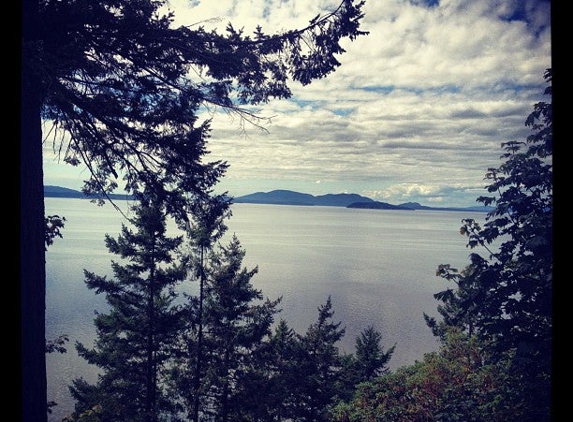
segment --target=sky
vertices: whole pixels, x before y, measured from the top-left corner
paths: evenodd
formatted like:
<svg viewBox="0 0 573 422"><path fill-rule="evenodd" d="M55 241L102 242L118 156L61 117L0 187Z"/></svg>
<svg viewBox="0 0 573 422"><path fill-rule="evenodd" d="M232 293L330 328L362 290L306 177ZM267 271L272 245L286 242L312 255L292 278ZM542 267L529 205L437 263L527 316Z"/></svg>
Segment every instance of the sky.
<svg viewBox="0 0 573 422"><path fill-rule="evenodd" d="M489 183L484 177L488 169L501 165L501 142L525 139L531 131L523 125L535 102L550 100L542 94L546 86L542 74L552 64L550 1L541 0L365 0L361 29L370 33L341 43L346 52L337 57L341 64L334 73L309 85L291 84L292 99L274 100L260 106L257 114L269 120L262 130L226 113L215 113L212 117L208 161L225 160L230 166L217 188L236 197L251 193L285 189L316 195L335 193L356 193L376 200L393 204L412 202L438 207L461 207L477 205L476 198L489 193L484 189ZM267 35L304 27L314 16L334 10L339 2L335 0L170 0L168 4L175 14L175 26L199 24L222 33L229 22L249 35L259 24ZM80 189L88 175L87 169L59 162L47 141L44 151L44 184Z"/></svg>

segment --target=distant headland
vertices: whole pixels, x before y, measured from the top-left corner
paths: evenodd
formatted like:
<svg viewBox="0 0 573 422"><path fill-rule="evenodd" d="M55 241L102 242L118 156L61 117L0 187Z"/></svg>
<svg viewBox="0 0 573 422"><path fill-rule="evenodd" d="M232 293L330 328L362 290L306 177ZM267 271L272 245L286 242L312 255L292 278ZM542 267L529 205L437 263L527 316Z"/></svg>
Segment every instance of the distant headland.
<svg viewBox="0 0 573 422"><path fill-rule="evenodd" d="M106 199L99 195L87 195L80 191L75 190L63 187L50 185L44 185L44 197L68 198L89 199L96 199L101 198ZM132 196L125 194L109 194L109 199L124 200L132 199Z"/></svg>
<svg viewBox="0 0 573 422"><path fill-rule="evenodd" d="M427 210L450 211L468 211L489 212L494 208L479 206L457 208L455 207L434 207L424 206L416 202L411 202L395 205L374 200L357 194L348 193L319 195L319 196L287 190L274 190L269 192L259 192L234 198L233 203L251 203L262 204L285 205L324 206L336 206L350 208L394 210Z"/></svg>
<svg viewBox="0 0 573 422"><path fill-rule="evenodd" d="M302 193L289 190L273 190L269 192L258 192L233 198L232 203L244 203L278 205L315 206L329 206L364 209L397 210L411 210L461 211L488 212L494 209L491 207L478 206L468 207L434 207L424 206L416 202L409 202L397 205L376 201L370 198L351 193L329 194L315 196L310 194ZM50 185L44 186L44 197L93 199L97 199L99 196L87 196L83 192L63 187ZM132 199L131 196L124 194L110 194L109 199Z"/></svg>

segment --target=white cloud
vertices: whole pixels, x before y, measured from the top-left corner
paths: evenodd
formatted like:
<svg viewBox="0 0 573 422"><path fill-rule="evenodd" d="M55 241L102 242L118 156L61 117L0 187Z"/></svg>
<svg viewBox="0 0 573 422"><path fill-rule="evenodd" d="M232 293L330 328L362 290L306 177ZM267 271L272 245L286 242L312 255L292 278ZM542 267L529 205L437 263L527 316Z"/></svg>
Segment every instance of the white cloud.
<svg viewBox="0 0 573 422"><path fill-rule="evenodd" d="M292 100L272 101L261 108L260 115L272 118L266 132L247 127L246 137L239 122L224 115L215 115L209 147L212 159L225 159L231 166L221 186L233 186L231 194L242 195L273 182L280 188L296 181L303 191L316 194L347 190L363 194L370 193L393 204L415 199L419 202L441 201L442 205L459 204L472 205L485 184L483 177L488 168L500 164L501 142L524 138L528 133L523 123L536 101L544 100L543 71L551 65L551 43L548 2L503 0L492 2L478 2L471 0L442 0L434 7L425 7L422 1L390 0L366 0L362 29L371 33L352 42L344 41L345 53L338 58L342 64L336 72L307 86L292 84ZM305 26L311 18L336 6L337 0L231 0L205 1L170 0L179 24L202 24L222 31L228 22L250 34L259 23L268 34Z"/></svg>

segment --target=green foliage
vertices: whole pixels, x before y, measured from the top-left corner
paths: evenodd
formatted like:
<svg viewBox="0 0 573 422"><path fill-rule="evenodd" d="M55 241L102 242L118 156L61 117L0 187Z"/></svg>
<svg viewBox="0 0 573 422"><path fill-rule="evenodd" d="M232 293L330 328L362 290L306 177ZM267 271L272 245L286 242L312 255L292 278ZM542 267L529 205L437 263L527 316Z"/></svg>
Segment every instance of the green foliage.
<svg viewBox="0 0 573 422"><path fill-rule="evenodd" d="M284 415L287 420L300 421L326 421L328 408L333 405L342 388L340 383L342 374L343 360L336 345L344 335L345 330L340 328L340 322L336 323L332 322L333 312L331 299L329 296L326 303L318 308L318 316L317 321L310 325L304 335L296 335L290 340L294 342L289 346L291 354L282 357L289 362L281 367L285 370L294 371L281 374L282 380L288 382L283 387L287 390L288 408Z"/></svg>
<svg viewBox="0 0 573 422"><path fill-rule="evenodd" d="M438 275L457 284L455 289L449 289L434 296L443 303L437 308L444 319L440 323L426 316L426 320L436 335L443 337L450 327L458 327L470 335L479 336L482 346L491 351L491 359L501 361L511 356L512 378L516 383L506 400L529 410L529 416L521 420L544 421L550 418L552 335L553 216L552 103L541 102L534 105L534 110L527 118L525 123L533 132L524 142L513 141L502 144L504 163L498 169L489 169L485 178L491 182L487 190L495 196L477 198L485 205L495 205L494 210L489 213L483 228L472 219L463 220L462 234L467 236L469 248L483 247L489 254L485 258L475 252L470 255L470 264L460 272L447 265L439 266ZM545 91L545 95L551 95L552 72L549 68L544 75L549 86ZM499 244L492 250L492 243Z"/></svg>
<svg viewBox="0 0 573 422"><path fill-rule="evenodd" d="M245 254L237 238L234 235L227 246L219 246L218 251L210 257L204 319L206 331L205 344L205 376L202 381L205 401L209 404L207 413L216 414L216 420L224 421L239 420L241 416L249 413L251 407L257 400L253 380L257 387L261 384L257 379L257 367L262 364L256 360L271 333L271 329L280 299L274 301L264 300L261 291L254 288L250 281L259 269L248 270L242 267L242 261Z"/></svg>
<svg viewBox="0 0 573 422"><path fill-rule="evenodd" d="M364 330L356 340L356 371L360 382L368 381L389 371L386 367L394 352L396 345L384 352L381 345L382 335L375 330L373 326L369 326Z"/></svg>
<svg viewBox="0 0 573 422"><path fill-rule="evenodd" d="M426 322L442 343L439 352L427 354L422 362L400 368L394 373L388 373L360 385L352 399L340 402L331 413L333 421L436 422L471 421L478 422L549 421L551 417L552 289L553 256L552 235L553 188L552 183L552 103L541 102L534 105L534 110L525 121L533 132L524 143L515 141L502 144L504 163L497 169L489 169L485 178L491 182L487 190L496 196L477 198L485 205L495 204L494 210L488 214L483 228L473 219L464 219L460 233L468 237L468 248L483 247L488 254L484 257L475 252L470 255L470 264L460 271L447 264L438 266L437 275L453 283L455 287L438 293L440 321L425 315ZM551 84L552 74L550 68L545 74L546 81ZM551 95L551 85L544 92Z"/></svg>
<svg viewBox="0 0 573 422"><path fill-rule="evenodd" d="M193 224L188 226L189 251L182 253L182 237L168 238L166 234L164 203L156 198L141 195L132 224L139 230L134 233L124 225L118 240L106 235L108 250L129 262L124 265L112 261L115 279L111 280L86 271L86 283L98 293L104 293L111 309L108 314L98 314L95 320L98 335L93 350L77 343L78 354L103 370L96 385L91 385L82 379L75 379L70 389L76 401L76 411L67 420L124 420L137 421L184 420L225 422L251 420L328 421L332 410L341 399L349 399L357 385L384 373L395 346L384 352L380 334L370 326L356 339L357 356L340 355L336 345L345 334L339 323L334 323L331 297L318 310L318 318L303 335L297 334L282 319L273 327L280 300L263 300L262 292L252 286L251 280L258 270L242 267L245 252L235 235L225 247L216 240L225 232L224 218L228 216L226 203L205 203ZM201 284L199 296L187 295L188 302L181 306L172 306L178 296L173 287L184 278L186 273ZM174 262L174 252L180 252L181 265Z"/></svg>
<svg viewBox="0 0 573 422"><path fill-rule="evenodd" d="M244 106L266 103L273 98L290 98L289 82L294 80L306 85L333 72L340 64L335 56L345 52L339 43L345 38L353 39L367 33L359 30L363 2L343 0L333 12L315 18L304 28L269 36L259 26L252 37L228 24L224 33L186 26L174 27L172 13L159 10L169 2L145 0L125 2L107 1L58 1L40 0L37 19L44 24L35 29L34 36L23 40L24 64L35 84L34 88L43 95L42 118L53 123L56 129L53 140L55 149L64 154L63 160L72 165L85 164L90 171L90 179L85 182L84 192L100 194L102 199L117 188L123 176L124 189L131 193L149 189L170 201L170 211L178 218L185 219L183 195L203 195L225 171L227 166L224 162L204 163L199 159L205 152L204 140L209 135L209 121L200 122L198 115L202 107L221 108L256 124L260 119ZM64 142L63 132L70 133L70 142Z"/></svg>
<svg viewBox="0 0 573 422"><path fill-rule="evenodd" d="M527 417L529 409L524 409L515 402L509 401L511 388L515 380L511 378L507 359L492 363L491 358L476 337L469 337L460 331L450 330L445 336L439 352L426 354L423 361L400 368L359 386L353 399L348 402L340 403L332 412L333 422L372 422L376 421L393 422L444 422L463 421L486 422L519 421Z"/></svg>
<svg viewBox="0 0 573 422"><path fill-rule="evenodd" d="M199 292L197 296L187 295L188 301L181 313L182 326L174 343L174 359L169 369L169 379L166 383L172 396L176 398L178 405L176 414L183 419L198 421L203 420L232 421L245 415L254 413L256 393L264 381L259 375L262 363L258 360L260 352L268 340L279 300L273 301L263 300L262 293L251 285L251 278L257 273L258 269L248 270L241 266L245 253L237 237L233 235L227 246L223 246L220 241L227 229L225 219L230 217L229 202L223 196L213 195L206 198L190 201L190 209L193 213L188 223L182 226L188 238L188 249L180 257L185 264L193 281L198 281Z"/></svg>
<svg viewBox="0 0 573 422"><path fill-rule="evenodd" d="M173 261L173 254L182 242L182 237L166 237L165 211L162 203L152 196L140 196L138 204L133 207L136 215L130 221L137 231L133 231L124 224L117 239L107 235L105 239L108 250L122 258L126 263L112 262L114 278L110 279L84 270L87 286L98 294L105 294L110 308L108 313L98 313L94 321L97 331L94 348L90 349L80 343L76 344L78 354L102 370L96 385L91 385L82 379L74 380L70 390L76 402L75 418L99 405L101 420L158 421L164 412L169 412L173 405L170 398L166 395L162 384L162 372L171 359L172 345L180 329L180 312L173 302L175 297L174 288L186 275L185 268Z"/></svg>
<svg viewBox="0 0 573 422"><path fill-rule="evenodd" d="M60 422L101 422L102 420L100 416L102 412L101 406L97 405L89 409L88 409L81 413L75 416L71 415L64 417Z"/></svg>
<svg viewBox="0 0 573 422"><path fill-rule="evenodd" d="M45 228L46 226L45 235L45 243L46 251L49 246L53 244L55 237L63 238L61 231L64 227L66 219L65 217L61 217L57 215L53 215L45 217Z"/></svg>
<svg viewBox="0 0 573 422"><path fill-rule="evenodd" d="M61 335L56 338L57 339L51 340L46 340L46 353L52 353L56 352L61 353L61 354L66 353L65 343L69 341L69 339L68 335Z"/></svg>
<svg viewBox="0 0 573 422"><path fill-rule="evenodd" d="M256 395L258 404L252 408L256 410L253 420L287 420L292 417L293 411L299 400L296 387L300 382L300 370L297 357L303 353L298 334L292 329L284 319L280 319L276 325L268 343L268 347L262 349L259 358L261 364L259 368L262 388L259 388Z"/></svg>

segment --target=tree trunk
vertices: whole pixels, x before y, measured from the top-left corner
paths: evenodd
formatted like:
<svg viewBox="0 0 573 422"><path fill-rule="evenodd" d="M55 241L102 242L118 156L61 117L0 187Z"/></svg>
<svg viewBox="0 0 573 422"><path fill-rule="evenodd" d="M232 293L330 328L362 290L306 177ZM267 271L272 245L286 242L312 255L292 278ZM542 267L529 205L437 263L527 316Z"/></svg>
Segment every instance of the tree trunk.
<svg viewBox="0 0 573 422"><path fill-rule="evenodd" d="M24 417L23 421L40 422L47 419L46 407L47 401L47 394L45 358L45 244L44 238L45 234L42 159L41 129L39 107L36 101L22 98L22 116L31 117L21 122L21 169L20 204L21 220L20 231L21 241L20 246L21 278L20 282L21 306L21 337L23 409L24 416L29 415L29 419Z"/></svg>
<svg viewBox="0 0 573 422"><path fill-rule="evenodd" d="M42 152L41 107L41 81L31 75L35 72L26 57L31 57L24 54L22 62L20 133L20 276L20 322L22 422L47 422L47 389L45 343L45 237ZM23 52L30 52L27 48L35 44L37 28L36 22L37 10L37 1L23 1L22 32Z"/></svg>

